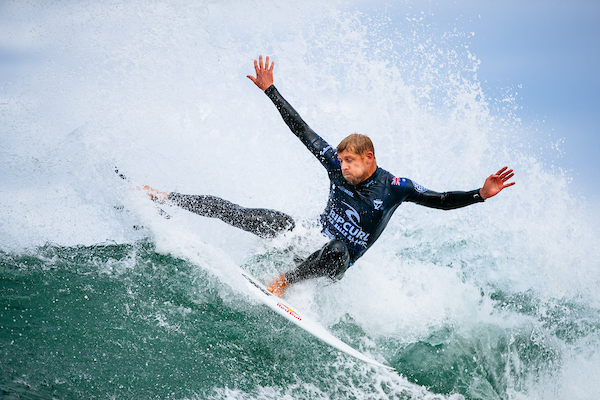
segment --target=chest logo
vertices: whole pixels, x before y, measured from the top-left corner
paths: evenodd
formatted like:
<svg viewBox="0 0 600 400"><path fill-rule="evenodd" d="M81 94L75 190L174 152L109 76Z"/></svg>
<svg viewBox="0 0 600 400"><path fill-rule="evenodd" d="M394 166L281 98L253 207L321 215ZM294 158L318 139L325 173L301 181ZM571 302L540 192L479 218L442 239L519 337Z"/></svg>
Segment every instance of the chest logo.
<svg viewBox="0 0 600 400"><path fill-rule="evenodd" d="M368 240L370 233L365 233L360 225L361 221L359 212L354 208L345 202L341 203L348 207L345 211L345 217L337 213L333 206L326 217L328 226L331 227L331 231L335 237L352 246L358 246L364 249L368 244Z"/></svg>
<svg viewBox="0 0 600 400"><path fill-rule="evenodd" d="M341 203L345 205L349 208L345 212L348 218L354 225L359 226L360 224L360 215L358 211L354 208L348 204L344 202Z"/></svg>
<svg viewBox="0 0 600 400"><path fill-rule="evenodd" d="M377 200L373 200L373 206L375 210L381 210L381 209L383 205L383 201L379 199L375 199Z"/></svg>

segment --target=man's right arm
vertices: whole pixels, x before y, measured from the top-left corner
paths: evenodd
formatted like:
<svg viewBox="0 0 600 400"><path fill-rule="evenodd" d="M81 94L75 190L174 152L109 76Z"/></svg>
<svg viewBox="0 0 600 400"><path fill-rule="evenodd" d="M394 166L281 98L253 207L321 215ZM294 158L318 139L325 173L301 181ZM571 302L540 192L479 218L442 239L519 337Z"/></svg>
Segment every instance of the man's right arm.
<svg viewBox="0 0 600 400"><path fill-rule="evenodd" d="M319 137L300 116L292 106L283 98L274 85L272 85L265 90L265 94L269 97L276 107L281 115L284 121L290 129L307 147L311 147L311 142Z"/></svg>
<svg viewBox="0 0 600 400"><path fill-rule="evenodd" d="M262 54L258 60L254 60L254 64L256 76L248 75L247 77L269 97L276 106L285 122L295 135L308 147L314 139L319 136L307 125L289 103L282 97L273 84L274 80L273 74L274 62L269 63L268 55L264 64Z"/></svg>
<svg viewBox="0 0 600 400"><path fill-rule="evenodd" d="M334 148L330 145L322 138L312 130L291 105L283 98L273 84L265 90L265 94L270 98L277 108L284 121L292 131L321 163L328 171L339 168L337 161L337 154Z"/></svg>
<svg viewBox="0 0 600 400"><path fill-rule="evenodd" d="M328 171L338 168L337 159L337 154L334 148L312 130L288 102L282 97L273 84L273 74L274 62L269 63L269 57L266 57L266 61L263 65L262 55L259 59L254 61L256 76L248 75L248 78L252 80L274 103L281 115L284 121L291 130L318 159Z"/></svg>

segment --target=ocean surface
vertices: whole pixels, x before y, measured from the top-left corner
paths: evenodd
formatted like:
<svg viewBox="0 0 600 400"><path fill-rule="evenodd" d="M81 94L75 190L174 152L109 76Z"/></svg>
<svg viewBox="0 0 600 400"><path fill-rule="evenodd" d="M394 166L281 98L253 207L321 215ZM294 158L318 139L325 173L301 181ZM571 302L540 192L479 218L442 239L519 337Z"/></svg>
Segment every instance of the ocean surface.
<svg viewBox="0 0 600 400"><path fill-rule="evenodd" d="M317 2L125 2L113 1L100 4L3 4L7 30L29 62L23 74L1 88L0 163L0 398L14 399L600 399L600 218L580 194L571 190L569 175L559 167L560 152L540 135L537 127L521 122L518 103L509 87L501 97L483 92L476 72L481 61L469 51L470 33L435 23L436 17L409 6L403 19L386 13L384 6L359 12L354 5ZM275 85L314 129L333 145L355 131L372 137L379 166L438 192L479 188L487 176L506 164L515 169L517 184L482 204L448 212L401 204L380 240L335 284L319 279L293 286L285 298L353 347L397 370L381 370L341 353L277 316L252 296L238 272L241 267L266 283L326 242L316 222L327 200L328 182L324 169L290 132L271 103L247 78L259 53L275 60ZM158 207L135 188L144 184L166 191L216 195L245 206L271 208L291 214L298 222L295 231L267 241L213 219L200 217L168 205Z"/></svg>

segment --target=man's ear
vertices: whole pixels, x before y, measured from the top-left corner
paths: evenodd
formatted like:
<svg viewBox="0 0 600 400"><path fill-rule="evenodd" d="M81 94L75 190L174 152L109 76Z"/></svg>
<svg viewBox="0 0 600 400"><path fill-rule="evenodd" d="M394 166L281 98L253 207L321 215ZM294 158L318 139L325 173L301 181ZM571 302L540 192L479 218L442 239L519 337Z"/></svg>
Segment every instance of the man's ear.
<svg viewBox="0 0 600 400"><path fill-rule="evenodd" d="M370 164L374 159L374 153L370 151L367 151L363 157L365 163Z"/></svg>

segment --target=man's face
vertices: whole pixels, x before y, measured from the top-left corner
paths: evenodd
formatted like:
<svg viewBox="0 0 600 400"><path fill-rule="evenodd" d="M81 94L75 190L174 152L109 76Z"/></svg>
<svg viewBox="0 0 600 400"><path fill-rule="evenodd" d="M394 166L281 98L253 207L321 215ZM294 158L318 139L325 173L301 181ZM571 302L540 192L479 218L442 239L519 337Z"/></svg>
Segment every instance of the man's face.
<svg viewBox="0 0 600 400"><path fill-rule="evenodd" d="M358 155L358 154L345 150L337 155L341 165L341 170L344 178L352 185L356 185L366 180L372 173L374 160L374 156L372 152L368 152L363 156Z"/></svg>

